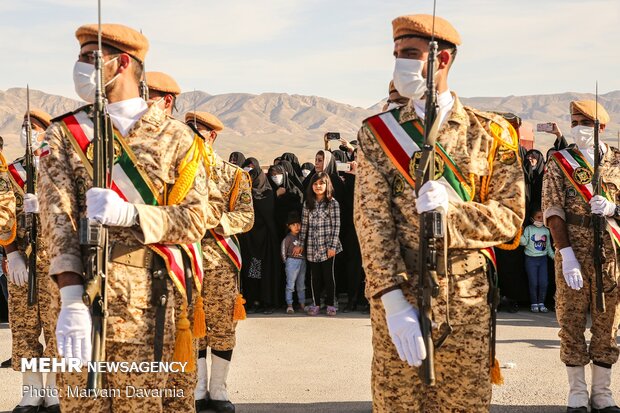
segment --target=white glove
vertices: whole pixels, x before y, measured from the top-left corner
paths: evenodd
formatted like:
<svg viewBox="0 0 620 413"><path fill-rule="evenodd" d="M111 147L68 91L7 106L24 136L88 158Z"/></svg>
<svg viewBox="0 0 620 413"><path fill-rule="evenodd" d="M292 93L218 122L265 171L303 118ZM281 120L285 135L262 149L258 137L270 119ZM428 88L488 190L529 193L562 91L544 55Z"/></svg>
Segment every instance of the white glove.
<svg viewBox="0 0 620 413"><path fill-rule="evenodd" d="M422 362L426 357L426 350L419 324L418 312L412 306L405 298L401 289L384 294L381 298L386 312L386 317L389 334L397 350L400 359L407 362L411 366L420 366Z"/></svg>
<svg viewBox="0 0 620 413"><path fill-rule="evenodd" d="M445 186L436 181L427 181L420 189L416 202L416 207L418 214L429 211L438 210L443 213L447 213L449 206L449 200L447 191Z"/></svg>
<svg viewBox="0 0 620 413"><path fill-rule="evenodd" d="M562 269L565 280L568 286L573 289L578 290L583 287L583 277L582 277L580 264L576 258L572 247L565 247L559 251L562 257Z"/></svg>
<svg viewBox="0 0 620 413"><path fill-rule="evenodd" d="M135 224L136 221L137 211L134 205L121 199L117 193L110 189L96 188L91 188L86 193L87 217L104 225L112 226L129 227Z"/></svg>
<svg viewBox="0 0 620 413"><path fill-rule="evenodd" d="M70 285L60 289L61 301L61 307L57 322L56 331L56 336L59 356L69 358L79 358L85 364L91 359L92 343L91 331L92 329L91 318L89 310L82 300L82 295L85 288L81 285Z"/></svg>
<svg viewBox="0 0 620 413"><path fill-rule="evenodd" d="M591 198L590 202L591 210L592 214L602 215L608 217L612 217L615 213L616 204L599 195L596 195Z"/></svg>
<svg viewBox="0 0 620 413"><path fill-rule="evenodd" d="M18 286L22 286L27 284L28 279L28 271L26 263L24 258L22 254L18 251L14 251L7 254L8 276L9 280Z"/></svg>
<svg viewBox="0 0 620 413"><path fill-rule="evenodd" d="M39 203L37 195L35 194L26 193L24 196L23 200L23 204L24 212L27 213L31 213L38 214L39 212Z"/></svg>

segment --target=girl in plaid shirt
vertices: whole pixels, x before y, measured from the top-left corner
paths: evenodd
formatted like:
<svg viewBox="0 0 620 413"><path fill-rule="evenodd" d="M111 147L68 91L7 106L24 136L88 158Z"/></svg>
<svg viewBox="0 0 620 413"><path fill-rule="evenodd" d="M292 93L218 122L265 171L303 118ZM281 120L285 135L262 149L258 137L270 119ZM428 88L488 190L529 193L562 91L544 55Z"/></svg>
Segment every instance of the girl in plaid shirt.
<svg viewBox="0 0 620 413"><path fill-rule="evenodd" d="M335 297L335 283L334 266L336 254L343 250L339 239L340 223L340 210L338 202L333 196L333 188L329 176L322 171L312 176L307 192L306 200L303 206L301 231L299 239L301 244L297 249L298 255L305 250L306 257L311 269L311 289L313 305L308 307L308 315L315 315L319 314L321 293L324 287L326 295L327 315L336 316Z"/></svg>

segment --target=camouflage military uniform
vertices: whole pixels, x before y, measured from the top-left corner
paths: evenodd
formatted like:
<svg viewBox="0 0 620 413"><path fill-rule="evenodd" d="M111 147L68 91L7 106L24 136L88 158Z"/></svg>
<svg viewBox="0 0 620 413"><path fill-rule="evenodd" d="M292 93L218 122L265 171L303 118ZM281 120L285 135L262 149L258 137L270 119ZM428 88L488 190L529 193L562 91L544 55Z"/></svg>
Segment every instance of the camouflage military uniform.
<svg viewBox="0 0 620 413"><path fill-rule="evenodd" d="M50 275L54 276L66 272L82 274L84 269L77 233L79 219L86 214L85 193L93 183L78 153L72 146L65 129L59 121L61 116L47 129L46 139L52 152L41 163L40 191L42 223L50 244ZM107 361L153 361L154 357L155 310L151 303L151 269L112 262L109 267L107 294L108 298L107 349ZM110 227L109 232L110 244L139 249L149 243L185 244L201 239L206 227L208 189L204 170L201 166L189 192L179 204L163 208L136 204L139 225L130 228ZM157 194L168 194L178 178L178 168L193 142L193 134L184 124L169 118L156 105L152 105L144 115L132 127L124 138L135 155L138 164L150 179ZM107 373L104 377L104 387L122 389L120 398L70 398L65 392L68 385L84 388L86 373L82 374L61 374L59 383L62 411L117 412L162 412L162 397L127 398L124 389L128 385L153 389L167 389L168 373ZM174 294L168 293L162 362L170 361L173 352L175 324L174 314ZM89 109L78 109L90 115Z"/></svg>
<svg viewBox="0 0 620 413"><path fill-rule="evenodd" d="M49 260L46 243L39 224L37 243L37 303L31 308L28 304L28 285L18 286L13 283L9 283L9 306L10 324L12 336L12 366L14 370L21 371L21 358L56 357L57 350L56 346L55 327L60 305L57 285L49 278ZM11 179L12 186L16 199L17 228L16 245L19 251L24 254L26 250L26 230L23 226L23 198L24 192L15 179ZM42 330L46 348L38 341ZM24 158L20 158L12 162L23 164Z"/></svg>
<svg viewBox="0 0 620 413"><path fill-rule="evenodd" d="M452 111L440 130L437 140L471 181L475 191L472 202L451 204L447 217L448 267L449 277L439 275L440 293L433 306L433 319L442 329L448 307L453 332L435 353L436 387L425 387L417 369L400 360L390 337L380 296L390 288L400 286L407 300L416 308L417 268L403 257L417 250L419 217L416 211L414 190L402 179L365 122L358 135L359 147L355 197L355 223L359 236L366 276L366 294L370 301L374 353L372 367L373 412L488 412L491 397L491 386L489 378L489 307L487 303L488 284L485 261L477 250L504 242L515 236L524 217L524 187L522 171L515 151L517 142L510 135L507 123L501 117L465 108L456 97ZM418 118L410 104L399 109L401 124ZM490 129L492 122L500 132L495 138ZM434 328L433 335L436 341L441 332ZM477 262L468 271L466 262ZM495 155L490 152L497 144L498 149Z"/></svg>
<svg viewBox="0 0 620 413"><path fill-rule="evenodd" d="M232 350L235 345L235 333L236 321L233 321L233 312L236 297L239 291L238 280L238 272L228 256L217 243L212 234L208 231L202 242L204 261L203 300L207 326L206 338L199 339L199 350L206 350L208 346L215 350ZM254 221L251 192L251 182L248 174L238 167L225 161L215 153L209 176L209 205L208 226L222 236L229 236L250 231ZM173 379L176 386L185 389L186 399L177 398L165 402L172 411L187 411L194 408L193 391L196 385L196 373L177 374ZM237 180L237 190L232 190ZM192 396L190 402L188 394Z"/></svg>
<svg viewBox="0 0 620 413"><path fill-rule="evenodd" d="M618 269L616 252L609 234L605 231L604 246L606 260L603 266L603 281L606 304L606 313L601 313L596 310L596 289L593 259L592 227L584 227L567 223L567 227L570 244L580 265L583 278L583 289L573 290L566 283L563 276L561 254L556 254L555 265L557 291L556 296L556 314L560 327L561 348L560 357L562 362L570 366L583 366L593 362L611 365L617 363L619 351L616 341L620 313L618 303ZM590 205L584 201L554 161L549 161L544 177L542 202L545 220L554 215L566 220L566 212L581 216L590 216ZM600 168L602 180L613 202L620 205L620 163L609 146ZM591 339L589 349L584 336L588 311L592 316Z"/></svg>

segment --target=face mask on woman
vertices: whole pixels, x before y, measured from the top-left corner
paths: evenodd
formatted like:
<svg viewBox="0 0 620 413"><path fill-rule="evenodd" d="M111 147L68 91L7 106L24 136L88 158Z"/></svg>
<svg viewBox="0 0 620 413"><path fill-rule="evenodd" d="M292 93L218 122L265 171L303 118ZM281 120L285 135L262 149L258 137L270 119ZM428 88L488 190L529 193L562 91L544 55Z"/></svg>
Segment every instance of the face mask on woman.
<svg viewBox="0 0 620 413"><path fill-rule="evenodd" d="M278 186L280 186L282 185L284 180L284 176L281 174L277 174L279 175L275 175L271 176L272 181Z"/></svg>
<svg viewBox="0 0 620 413"><path fill-rule="evenodd" d="M306 169L303 169L302 172L302 176L305 178L309 175L311 171Z"/></svg>

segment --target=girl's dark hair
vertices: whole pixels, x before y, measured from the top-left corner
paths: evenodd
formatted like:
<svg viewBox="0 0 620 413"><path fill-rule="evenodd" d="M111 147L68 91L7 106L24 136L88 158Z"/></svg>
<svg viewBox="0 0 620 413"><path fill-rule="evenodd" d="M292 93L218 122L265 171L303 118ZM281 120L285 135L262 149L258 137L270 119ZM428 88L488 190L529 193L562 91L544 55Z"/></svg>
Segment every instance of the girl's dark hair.
<svg viewBox="0 0 620 413"><path fill-rule="evenodd" d="M314 210L316 206L316 195L313 190L313 185L316 181L320 180L324 180L326 184L325 199L327 202L331 202L333 195L333 187L329 175L324 172L320 172L313 175L312 176L306 192L306 205L309 210Z"/></svg>

